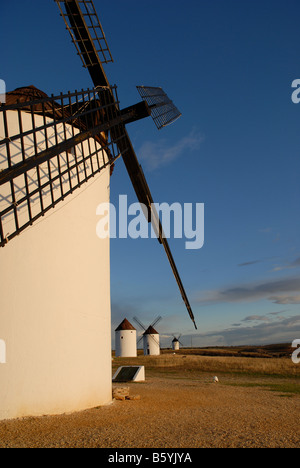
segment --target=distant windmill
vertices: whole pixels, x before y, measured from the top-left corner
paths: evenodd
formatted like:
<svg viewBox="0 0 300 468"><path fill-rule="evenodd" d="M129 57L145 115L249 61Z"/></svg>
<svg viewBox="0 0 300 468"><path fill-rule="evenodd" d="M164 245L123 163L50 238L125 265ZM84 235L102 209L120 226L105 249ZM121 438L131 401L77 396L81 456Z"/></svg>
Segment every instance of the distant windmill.
<svg viewBox="0 0 300 468"><path fill-rule="evenodd" d="M173 336L174 338L172 342L172 349L174 350L178 350L180 349L180 345L182 346L184 345L180 342L180 338L182 335L180 334L177 338L174 334Z"/></svg>
<svg viewBox="0 0 300 468"><path fill-rule="evenodd" d="M154 327L162 318L159 316L147 327L136 317L134 317L134 320L144 332L138 341L138 344L143 340L144 355L160 355L160 347L159 334Z"/></svg>
<svg viewBox="0 0 300 468"><path fill-rule="evenodd" d="M129 321L125 318L120 325L116 328L115 333L115 353L116 357L136 357L137 355L136 332L136 330Z"/></svg>

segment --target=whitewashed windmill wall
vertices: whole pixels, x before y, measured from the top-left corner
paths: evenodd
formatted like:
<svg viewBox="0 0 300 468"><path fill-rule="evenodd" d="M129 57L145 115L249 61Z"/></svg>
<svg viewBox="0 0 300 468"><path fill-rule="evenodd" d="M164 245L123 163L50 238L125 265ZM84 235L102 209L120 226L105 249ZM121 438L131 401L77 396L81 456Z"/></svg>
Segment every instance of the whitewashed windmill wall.
<svg viewBox="0 0 300 468"><path fill-rule="evenodd" d="M115 353L116 357L137 357L137 349L136 330L129 321L125 318L121 324L117 328L115 331Z"/></svg>
<svg viewBox="0 0 300 468"><path fill-rule="evenodd" d="M109 403L112 398L110 274L109 238L100 240L96 235L96 208L102 202L108 203L110 198L110 167L109 165L88 184L84 184L64 201L0 250L0 338L6 343L6 364L0 364L0 419L69 412ZM19 134L17 112L11 110L7 115L10 135ZM77 154L90 152L90 146L101 145L93 139L84 141ZM21 148L14 142L8 146L14 161L21 157ZM0 150L0 170L7 168L6 145L1 145ZM32 127L31 115L22 111L23 132ZM0 209L4 208L9 196L5 184L1 188ZM16 190L17 198L25 191L24 176L20 176ZM34 152L32 137L25 140L27 156L31 156ZM5 234L10 234L13 220L8 216L4 224ZM40 134L37 143L40 151L45 149L45 134ZM17 206L20 219L27 216L26 210ZM35 115L36 126L43 124L41 116ZM33 210L38 209L39 197L33 200ZM5 132L1 121L0 134L2 139ZM67 163L63 155L59 161L63 165ZM48 144L56 144L50 137ZM107 159L107 155L102 151L103 157Z"/></svg>

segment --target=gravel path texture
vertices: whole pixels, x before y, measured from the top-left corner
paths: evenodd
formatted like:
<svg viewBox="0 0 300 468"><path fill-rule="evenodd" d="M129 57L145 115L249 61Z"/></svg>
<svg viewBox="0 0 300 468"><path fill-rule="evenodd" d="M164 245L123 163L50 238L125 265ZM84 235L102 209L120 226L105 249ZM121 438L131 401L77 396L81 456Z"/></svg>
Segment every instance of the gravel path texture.
<svg viewBox="0 0 300 468"><path fill-rule="evenodd" d="M285 395L260 387L233 386L221 382L213 383L212 379L199 380L152 377L145 382L129 384L130 395L140 395L140 400L124 401L114 401L111 405L65 415L23 419L0 422L0 448L50 448L54 447L65 448L233 448L299 448L299 435L300 395ZM127 384L113 384L120 387Z"/></svg>

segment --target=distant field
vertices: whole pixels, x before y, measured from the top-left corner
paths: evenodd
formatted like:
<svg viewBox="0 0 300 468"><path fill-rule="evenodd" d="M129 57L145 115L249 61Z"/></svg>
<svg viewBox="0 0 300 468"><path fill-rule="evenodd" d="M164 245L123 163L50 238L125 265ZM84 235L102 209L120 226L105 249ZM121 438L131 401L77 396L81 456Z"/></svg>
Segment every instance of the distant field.
<svg viewBox="0 0 300 468"><path fill-rule="evenodd" d="M193 348L185 348L175 352L177 353L182 354L200 355L213 356L223 356L242 357L265 358L274 358L291 357L291 355L294 350L288 342L283 344L274 344L262 346L244 346L222 347ZM171 351L167 349L162 351L162 353L167 353Z"/></svg>
<svg viewBox="0 0 300 468"><path fill-rule="evenodd" d="M270 376L300 378L300 366L293 363L291 359L291 355L293 350L290 345L274 345L258 347L207 348L197 348L193 349L189 348L181 349L175 353L171 350L163 349L160 356L144 356L140 351L137 358L113 358L113 371L122 365L144 365L147 371L152 374L156 370L155 375L160 370L164 369L164 374L167 375L167 369L175 371L175 367L182 375L191 375L204 373L223 374L235 374L259 376Z"/></svg>

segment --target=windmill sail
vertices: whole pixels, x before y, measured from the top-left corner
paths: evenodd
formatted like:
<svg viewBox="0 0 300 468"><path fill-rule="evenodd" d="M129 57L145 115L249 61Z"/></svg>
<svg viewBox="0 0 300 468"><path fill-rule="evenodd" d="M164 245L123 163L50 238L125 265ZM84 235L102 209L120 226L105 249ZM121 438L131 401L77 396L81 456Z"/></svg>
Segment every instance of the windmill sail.
<svg viewBox="0 0 300 468"><path fill-rule="evenodd" d="M55 0L59 6L66 23L70 25L68 28L74 43L81 52L81 56L89 72L95 87L102 86L110 87L110 85L102 64L103 60L99 56L96 50L95 45L90 33L90 29L86 19L84 9L91 8L95 11L91 1L67 0ZM112 131L112 137L117 143L119 151L122 156L128 173L139 201L141 203L148 207L148 221L151 222L151 212L153 201L149 188L126 129L124 129L124 137L119 139L118 131ZM182 297L195 328L197 328L194 316L185 291L168 244L166 239L160 234L159 239L163 245L181 293ZM116 113L118 107L113 95L111 95L111 102L115 104ZM159 220L159 233L163 233L160 221ZM99 21L99 28L102 32L102 27Z"/></svg>
<svg viewBox="0 0 300 468"><path fill-rule="evenodd" d="M111 129L118 127L124 116L115 116L115 108L111 120L107 120L109 107L115 104L109 103L111 95L115 93L115 88L90 90L49 97L32 86L17 90L7 95L7 104L0 107L0 134L5 137L0 139L1 159L0 185L1 189L0 206L0 246L3 247L16 236L106 167L113 164L119 155L115 140L111 138ZM17 116L16 131L10 130L10 120L12 113ZM27 114L26 122L31 121L31 125L24 128L24 114ZM122 134L119 129L119 139Z"/></svg>
<svg viewBox="0 0 300 468"><path fill-rule="evenodd" d="M134 317L134 321L140 326L140 328L144 330L145 333L147 331L147 329L152 328L158 324L158 322L162 320L162 318L163 317L159 316L147 327L136 317Z"/></svg>
<svg viewBox="0 0 300 468"><path fill-rule="evenodd" d="M158 335L158 333L154 328L162 318L163 317L159 316L147 327L136 317L134 317L134 320L139 326L144 331L139 339L137 344L139 345L139 344L143 339L144 343L144 352L146 344L145 341L146 336L151 341L159 348L160 348L159 339L156 338L156 335Z"/></svg>
<svg viewBox="0 0 300 468"><path fill-rule="evenodd" d="M14 358L7 370L7 378L0 384L0 418L11 418L27 416L78 411L91 407L111 403L111 345L109 324L111 315L109 265L109 237L99 243L95 231L95 206L101 203L109 204L110 170L118 157L123 157L140 200L147 205L150 213L151 195L124 125L151 113L146 102L120 110L116 87L110 86L102 67L108 60L105 42L92 1L66 0L58 3L70 14L69 30L82 59L93 79L94 89L51 97L31 86L7 94L5 104L0 106L0 244L3 249L1 255L1 321L5 326L7 343L13 356L23 356L21 367ZM148 354L159 355L158 343L146 334L145 341ZM23 391L13 392L21 377ZM62 322L68 327L68 334L61 332ZM88 297L88 316L82 313L87 307ZM104 298L99 310L99 297ZM25 230L24 235L12 240ZM50 385L44 385L45 377ZM52 348L55 340L55 354ZM162 231L159 224L159 237Z"/></svg>
<svg viewBox="0 0 300 468"><path fill-rule="evenodd" d="M61 14L64 19L67 28L71 36L73 42L82 61L83 66L87 68L97 64L99 55L103 63L114 62L107 43L105 35L92 1L86 0L80 0L75 2L71 1L57 1ZM88 40L86 34L88 33Z"/></svg>
<svg viewBox="0 0 300 468"><path fill-rule="evenodd" d="M155 124L159 130L174 122L182 115L181 113L163 90L162 88L158 87L153 87L137 86L138 91L143 100L147 103L151 111L151 115Z"/></svg>
<svg viewBox="0 0 300 468"><path fill-rule="evenodd" d="M27 99L27 104L22 103L1 107L1 118L3 130L0 146L5 149L5 167L1 166L0 182L2 194L0 209L0 243L1 247L44 214L108 164L112 164L114 159L122 155L128 173L139 201L148 207L148 221L151 222L152 197L144 175L125 127L127 116L121 115L115 87L111 87L102 64L113 61L104 33L92 1L84 0L55 0L83 64L88 70L95 87L94 91L87 90L88 99L79 106L79 93L56 97L39 97L38 101ZM162 233L162 226L158 219L158 237L165 250L189 314L195 326L195 319L168 244ZM108 155L108 160L101 159L103 140L98 148L88 154L78 157L77 148L90 138L97 139L101 134L105 141L104 148ZM15 135L10 135L7 115L10 110L17 111L19 116L19 132ZM28 131L22 128L22 111L30 112L32 119L32 129ZM101 103L93 107L90 103L93 99L90 93L101 93L104 100L93 98ZM28 159L25 153L26 137L31 140L32 154ZM19 144L18 158L11 154L11 148L15 143ZM5 230L3 222L9 220L9 233ZM36 125L36 113L40 113L41 121ZM50 164L56 159L57 164L55 172ZM41 145L38 139L42 134L44 140ZM71 97L75 98L75 105L71 103ZM87 171L87 164L90 164L91 172ZM52 144L49 137L52 128ZM56 130L61 125L60 135ZM91 122L93 114L96 121ZM84 100L84 92L80 98ZM92 155L97 161L96 165ZM83 113L79 115L81 109Z"/></svg>

